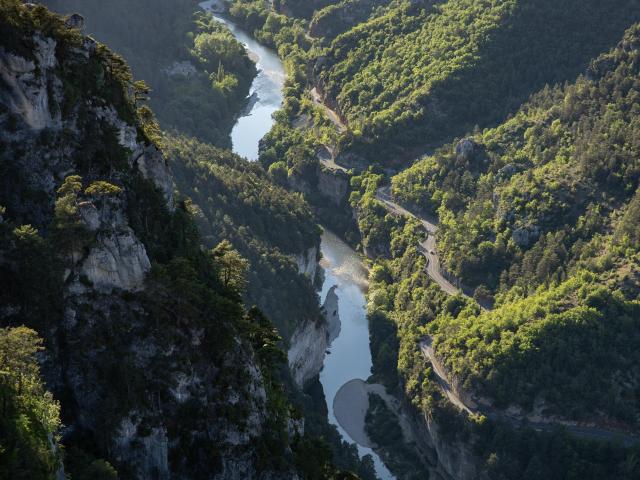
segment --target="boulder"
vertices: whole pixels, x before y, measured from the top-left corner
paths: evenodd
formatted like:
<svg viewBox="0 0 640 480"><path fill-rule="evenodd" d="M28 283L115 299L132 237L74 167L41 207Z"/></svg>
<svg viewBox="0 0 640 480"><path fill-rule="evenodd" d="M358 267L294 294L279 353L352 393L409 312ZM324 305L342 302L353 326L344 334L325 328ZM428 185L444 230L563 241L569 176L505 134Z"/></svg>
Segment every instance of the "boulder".
<svg viewBox="0 0 640 480"><path fill-rule="evenodd" d="M67 18L65 23L67 27L80 30L83 30L85 26L85 20L83 16L77 13L74 13Z"/></svg>
<svg viewBox="0 0 640 480"><path fill-rule="evenodd" d="M464 138L457 143L455 148L455 152L458 157L464 160L468 160L472 157L477 146L477 143L473 139L469 138Z"/></svg>
<svg viewBox="0 0 640 480"><path fill-rule="evenodd" d="M532 226L520 227L515 229L512 234L512 238L518 247L525 248L529 246L539 238L540 234L540 227L533 225Z"/></svg>

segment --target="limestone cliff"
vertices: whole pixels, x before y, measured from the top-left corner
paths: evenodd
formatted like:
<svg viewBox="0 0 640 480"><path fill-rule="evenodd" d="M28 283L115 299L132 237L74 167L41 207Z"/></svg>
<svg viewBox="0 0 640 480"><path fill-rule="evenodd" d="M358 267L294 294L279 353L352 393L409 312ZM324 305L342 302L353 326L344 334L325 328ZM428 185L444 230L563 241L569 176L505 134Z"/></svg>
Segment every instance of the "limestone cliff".
<svg viewBox="0 0 640 480"><path fill-rule="evenodd" d="M342 206L348 200L349 186L349 177L347 173L341 169L332 169L321 166L318 173L318 189L320 193L334 205L338 207Z"/></svg>
<svg viewBox="0 0 640 480"><path fill-rule="evenodd" d="M296 264L297 264L299 273L306 276L313 282L315 278L317 273L318 263L318 255L319 253L317 245L309 248L306 252L301 253L295 256Z"/></svg>
<svg viewBox="0 0 640 480"><path fill-rule="evenodd" d="M206 275L196 269L214 261L195 244L193 227L183 206L174 205L171 179L164 156L152 140L154 123L135 99L135 88L126 64L105 47L67 27L63 20L38 6L17 2L3 3L0 18L0 166L0 283L12 287L2 291L0 326L25 324L38 330L47 347L42 366L47 386L61 402L63 420L62 443L108 460L117 468L121 478L142 479L297 479L287 438L301 432L300 426L269 404L269 382L260 357L261 335L270 335L269 330L243 311L238 295L213 277L213 266ZM303 268L311 273L315 264L315 252L308 252ZM270 437L281 427L285 441ZM249 324L254 331L251 338L243 333Z"/></svg>
<svg viewBox="0 0 640 480"><path fill-rule="evenodd" d="M290 370L295 383L302 388L306 382L318 374L322 368L326 351L334 340L338 337L340 330L340 322L338 308L338 298L335 292L337 287L335 286L328 291L323 307L325 321L318 323L307 320L298 326L291 339L291 346L288 352L288 361Z"/></svg>
<svg viewBox="0 0 640 480"><path fill-rule="evenodd" d="M409 416L412 430L417 441L417 447L425 461L429 466L429 472L432 478L439 480L489 480L480 473L479 460L473 453L469 445L461 442L443 438L441 428L435 419L419 414L409 407L412 412Z"/></svg>

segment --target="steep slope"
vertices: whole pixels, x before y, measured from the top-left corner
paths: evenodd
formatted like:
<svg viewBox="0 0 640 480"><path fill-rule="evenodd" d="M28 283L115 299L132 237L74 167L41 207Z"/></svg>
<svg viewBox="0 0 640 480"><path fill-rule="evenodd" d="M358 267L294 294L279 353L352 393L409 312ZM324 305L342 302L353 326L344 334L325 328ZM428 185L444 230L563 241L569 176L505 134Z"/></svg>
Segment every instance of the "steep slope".
<svg viewBox="0 0 640 480"><path fill-rule="evenodd" d="M637 225L639 173L638 113L640 26L630 28L616 48L592 61L587 73L573 84L543 89L504 124L444 146L392 179L391 191L396 201L424 218L440 218L434 249L449 271L451 281L463 280L480 300L495 299L495 308L482 311L474 299L449 295L427 276L425 257L418 247L425 240L422 224L412 217L391 215L375 196L384 177L368 171L352 180L357 192L352 194L365 244L388 246L371 271L369 300L374 348L374 372L388 384L394 384L397 364L405 393L418 409L445 465L452 449L472 447L463 456L475 466L462 478L471 478L483 471L492 478L568 478L633 478L639 473L627 462L638 450L621 448L616 435L624 432L626 440L637 438L638 337L640 316ZM447 399L456 397L488 417L469 416ZM454 395L442 388L443 377ZM434 350L423 352L432 339Z"/></svg>
<svg viewBox="0 0 640 480"><path fill-rule="evenodd" d="M591 416L597 411L635 425L637 372L633 345L637 335L639 280L635 234L629 222L637 208L636 192L640 178L637 99L640 88L638 64L639 28L635 25L616 49L594 61L587 75L572 86L544 90L504 125L462 142L472 146L466 158L450 146L394 178L394 192L415 206L431 210L440 203L441 226L437 244L449 269L464 281L498 293L500 308L481 317L465 314L455 322L440 320L437 324L448 334L436 337L436 350L450 360L450 367L464 380L481 377L483 386L502 403L508 399L531 406L534 398L543 398L573 417ZM514 379L515 370L527 373L525 383Z"/></svg>
<svg viewBox="0 0 640 480"><path fill-rule="evenodd" d="M59 405L46 390L42 381L36 357L40 350L42 341L33 330L22 327L0 329L0 396L2 407L2 414L0 418L0 477L5 478L32 478L36 480L52 478L57 474L65 475L53 436L60 426Z"/></svg>
<svg viewBox="0 0 640 480"><path fill-rule="evenodd" d="M317 80L330 101L347 121L352 135L344 145L351 145L371 161L388 161L380 155L380 147L387 153L402 153L404 148L432 146L471 129L477 124L484 125L501 120L529 95L546 84L571 79L584 70L589 60L615 43L626 28L639 18L638 1L595 2L506 0L486 1L449 0L444 2L421 1L399 2L384 14L373 17L335 39L316 64Z"/></svg>
<svg viewBox="0 0 640 480"><path fill-rule="evenodd" d="M139 104L141 85L134 83L126 63L104 46L82 35L43 7L12 0L0 0L0 207L0 284L0 326L30 326L43 337L46 350L40 357L45 383L61 404L64 429L60 433L69 454L68 473L114 478L106 465L83 471L92 458L103 457L116 467L121 478L299 478L302 473L321 471L328 479L337 473L323 444L303 434L303 423L289 402L281 384L281 366L286 357L278 348L279 337L268 319L257 309L244 310L241 300L247 262L225 242L211 250L203 249L188 204L174 201L172 179L159 143L159 130L148 107ZM55 433L54 411L45 432ZM27 478L36 478L34 462ZM44 478L51 478L53 460ZM32 438L43 444L40 432ZM8 470L11 479L17 471Z"/></svg>
<svg viewBox="0 0 640 480"><path fill-rule="evenodd" d="M319 229L310 210L300 197L272 184L265 172L258 164L246 161L230 153L191 139L171 137L166 139L167 151L178 190L193 201L193 206L205 243L212 247L227 238L252 265L248 274L247 303L258 305L274 322L285 339L289 339L297 325L307 321L321 321L314 285L319 247Z"/></svg>
<svg viewBox="0 0 640 480"><path fill-rule="evenodd" d="M162 128L174 130L225 147L231 147L229 134L237 116L244 107L255 72L255 67L242 46L222 23L214 21L199 10L198 2L190 0L154 1L146 0L116 0L106 3L99 0L48 0L41 2L53 10L64 14L79 13L83 15L87 32L123 56L131 66L135 77L144 79L151 86L150 103Z"/></svg>

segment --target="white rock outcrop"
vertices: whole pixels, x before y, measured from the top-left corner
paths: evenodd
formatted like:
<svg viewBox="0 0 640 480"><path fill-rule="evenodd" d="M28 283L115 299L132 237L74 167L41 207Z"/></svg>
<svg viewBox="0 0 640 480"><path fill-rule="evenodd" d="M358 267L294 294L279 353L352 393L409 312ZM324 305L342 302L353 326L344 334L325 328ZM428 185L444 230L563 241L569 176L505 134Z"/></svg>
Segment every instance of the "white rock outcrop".
<svg viewBox="0 0 640 480"><path fill-rule="evenodd" d="M288 352L288 362L291 373L296 385L303 387L305 383L319 373L322 368L326 350L340 333L340 322L338 308L338 299L335 286L329 290L323 308L325 315L325 321L319 323L308 320L298 326L291 339L291 346Z"/></svg>
<svg viewBox="0 0 640 480"><path fill-rule="evenodd" d="M151 265L144 246L129 227L121 231L103 234L99 234L94 245L80 267L80 274L86 276L96 289L109 290L115 288L132 291L141 289L144 283L145 276L150 269Z"/></svg>
<svg viewBox="0 0 640 480"><path fill-rule="evenodd" d="M36 34L33 39L35 45L34 56L38 63L7 52L4 48L0 46L0 78L6 85L10 93L4 100L11 113L21 118L27 126L33 130L41 130L45 128L60 128L61 123L60 114L52 115L49 107L50 101L50 89L47 83L49 77L46 73L57 64L55 53L57 42L52 39Z"/></svg>
<svg viewBox="0 0 640 480"><path fill-rule="evenodd" d="M166 160L158 148L153 145L147 145L139 141L138 136L138 130L133 126L121 119L116 111L113 107L98 107L96 110L96 116L116 129L119 144L130 152L130 164L138 169L146 179L150 179L163 194L168 207L173 208L173 184L171 176Z"/></svg>
<svg viewBox="0 0 640 480"><path fill-rule="evenodd" d="M318 248L315 246L310 248L305 252L295 256L295 260L300 274L308 276L313 282L317 271L318 263Z"/></svg>
<svg viewBox="0 0 640 480"><path fill-rule="evenodd" d="M139 420L135 412L123 419L118 428L118 432L113 441L116 458L127 458L128 462L133 453L136 457L136 478L152 478L160 480L166 480L170 478L168 462L168 443L167 432L164 427L151 428L147 435L143 436L138 434Z"/></svg>

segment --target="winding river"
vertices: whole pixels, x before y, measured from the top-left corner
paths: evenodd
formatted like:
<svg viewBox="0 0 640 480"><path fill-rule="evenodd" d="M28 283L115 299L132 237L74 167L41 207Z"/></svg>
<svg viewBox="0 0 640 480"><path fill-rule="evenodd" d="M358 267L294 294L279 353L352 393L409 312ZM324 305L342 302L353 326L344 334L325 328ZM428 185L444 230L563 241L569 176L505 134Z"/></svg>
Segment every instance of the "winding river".
<svg viewBox="0 0 640 480"><path fill-rule="evenodd" d="M272 114L281 108L283 97L282 91L285 79L284 67L280 59L274 51L265 47L231 21L215 13L220 9L221 2L214 0L210 0L199 4L203 9L211 12L215 19L225 24L238 41L244 45L251 59L256 62L258 73L251 85L249 106L237 121L231 133L232 146L234 152L250 160L258 160L258 153L259 141L271 128L273 124Z"/></svg>
<svg viewBox="0 0 640 480"><path fill-rule="evenodd" d="M357 445L360 456L369 454L373 457L377 475L383 480L394 479L376 453L354 441L339 424L334 413L333 404L335 395L344 384L354 379L366 380L370 376L372 364L369 342L369 331L365 307L366 303L367 271L357 253L330 231L325 231L321 238L322 266L326 272L320 295L322 304L329 290L335 285L338 298L338 310L341 321L341 330L338 338L334 340L325 359L320 378L329 412L329 422L336 426L345 440ZM272 114L280 108L285 77L284 66L276 53L262 45L232 22L218 14L219 2L210 0L200 4L203 9L210 11L217 20L225 23L236 38L245 45L251 57L256 61L259 72L253 82L251 89L252 100L249 104L249 111L238 119L231 133L234 152L251 160L258 159L258 142L273 126Z"/></svg>
<svg viewBox="0 0 640 480"><path fill-rule="evenodd" d="M354 379L366 380L371 374L372 362L369 341L369 327L365 309L366 302L365 295L367 284L368 273L360 258L354 250L330 231L324 230L321 241L321 249L323 256L321 265L326 273L321 292L321 302L324 303L327 293L333 286L337 286L336 293L338 297L338 310L341 323L340 335L334 340L329 349L329 354L325 356L324 364L320 377L328 407L330 423L336 426L344 439L357 445L360 456L368 454L372 455L378 478L385 480L394 478L374 451L355 442L339 424L334 413L334 398L341 387Z"/></svg>

